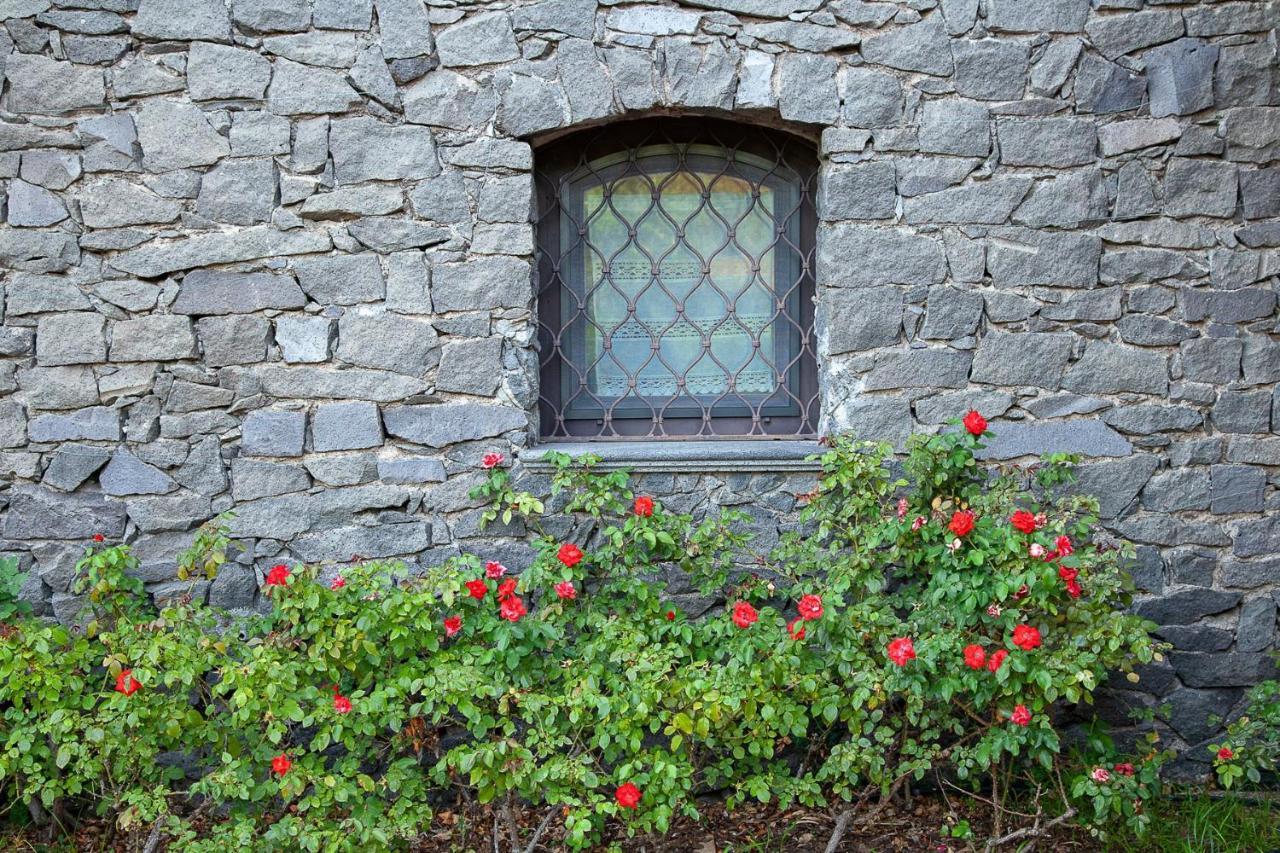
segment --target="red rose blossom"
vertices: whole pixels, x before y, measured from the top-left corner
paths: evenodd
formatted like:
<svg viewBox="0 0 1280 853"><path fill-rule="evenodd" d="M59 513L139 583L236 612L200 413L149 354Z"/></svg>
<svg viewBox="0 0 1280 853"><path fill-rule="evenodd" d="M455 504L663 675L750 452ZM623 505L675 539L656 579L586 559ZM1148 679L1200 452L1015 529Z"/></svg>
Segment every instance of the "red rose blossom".
<svg viewBox="0 0 1280 853"><path fill-rule="evenodd" d="M291 573L288 567L282 563L272 567L267 574L265 582L267 586L286 586Z"/></svg>
<svg viewBox="0 0 1280 853"><path fill-rule="evenodd" d="M907 662L916 658L913 643L911 639L907 637L901 637L893 640L887 645L887 653L890 660L899 667L905 666Z"/></svg>
<svg viewBox="0 0 1280 853"><path fill-rule="evenodd" d="M1217 758L1222 761L1231 761L1234 757L1234 753L1229 747L1221 747L1217 753Z"/></svg>
<svg viewBox="0 0 1280 853"><path fill-rule="evenodd" d="M95 533L92 538L95 543L101 543L105 541L105 536L100 533Z"/></svg>
<svg viewBox="0 0 1280 853"><path fill-rule="evenodd" d="M668 610L665 615L667 621L674 621L676 617L675 611Z"/></svg>
<svg viewBox="0 0 1280 853"><path fill-rule="evenodd" d="M1069 596L1074 599L1080 598L1082 594L1082 587L1076 580L1070 580L1064 585Z"/></svg>
<svg viewBox="0 0 1280 853"><path fill-rule="evenodd" d="M986 664L988 671L994 673L998 671L1009 654L1007 650L1003 649L998 649L989 656Z"/></svg>
<svg viewBox="0 0 1280 853"><path fill-rule="evenodd" d="M1114 771L1118 774L1124 776L1131 777L1135 775L1135 767L1130 763L1119 763L1114 766Z"/></svg>
<svg viewBox="0 0 1280 853"><path fill-rule="evenodd" d="M495 579L502 577L506 573L507 569L499 561L486 561L485 568L486 578Z"/></svg>
<svg viewBox="0 0 1280 853"><path fill-rule="evenodd" d="M627 782L617 788L615 794L615 798L619 806L625 809L635 809L639 805L642 795L640 789L631 782Z"/></svg>
<svg viewBox="0 0 1280 853"><path fill-rule="evenodd" d="M962 422L966 430L974 436L979 436L984 433L988 425L986 420L975 410L970 410L964 417Z"/></svg>
<svg viewBox="0 0 1280 853"><path fill-rule="evenodd" d="M286 754L282 753L273 758L271 762L272 771L279 776L283 776L288 773L292 766L292 762Z"/></svg>
<svg viewBox="0 0 1280 853"><path fill-rule="evenodd" d="M572 600L576 599L576 589L571 581L563 581L554 585L554 590L558 597L563 600Z"/></svg>
<svg viewBox="0 0 1280 853"><path fill-rule="evenodd" d="M1010 519L1012 526L1016 529L1025 534L1033 533L1037 528L1036 520L1034 515L1024 510L1019 510L1014 513Z"/></svg>
<svg viewBox="0 0 1280 853"><path fill-rule="evenodd" d="M732 617L734 623L741 629L745 629L759 620L757 610L748 602L744 601L739 601L734 605Z"/></svg>
<svg viewBox="0 0 1280 853"><path fill-rule="evenodd" d="M964 648L963 653L966 665L972 669L979 670L985 667L986 659L986 653L982 646L975 644L970 644Z"/></svg>
<svg viewBox="0 0 1280 853"><path fill-rule="evenodd" d="M918 516L912 521L911 530L914 532L919 530L926 522L925 516Z"/></svg>
<svg viewBox="0 0 1280 853"><path fill-rule="evenodd" d="M445 618L443 621L447 637L453 637L461 631L462 625L462 618L458 615L453 615Z"/></svg>
<svg viewBox="0 0 1280 853"><path fill-rule="evenodd" d="M1037 628L1029 625L1021 624L1016 626L1013 632L1012 639L1013 643L1025 651L1030 651L1041 645L1041 635Z"/></svg>
<svg viewBox="0 0 1280 853"><path fill-rule="evenodd" d="M344 696L335 693L333 700L334 711L340 715L344 715L348 713L352 710L352 705L350 699Z"/></svg>
<svg viewBox="0 0 1280 853"><path fill-rule="evenodd" d="M1058 568L1058 574L1061 579L1067 582L1073 581L1077 579L1079 574L1078 569L1060 565Z"/></svg>
<svg viewBox="0 0 1280 853"><path fill-rule="evenodd" d="M1069 537L1062 535L1055 540L1055 550L1060 557L1069 556L1074 553L1074 548Z"/></svg>
<svg viewBox="0 0 1280 853"><path fill-rule="evenodd" d="M577 545L572 543L566 543L561 545L558 551L557 556L561 563L571 568L579 563L583 558L583 553Z"/></svg>
<svg viewBox="0 0 1280 853"><path fill-rule="evenodd" d="M527 610L522 599L514 595L502 599L500 606L500 617L513 623L518 622L523 616L527 615Z"/></svg>
<svg viewBox="0 0 1280 853"><path fill-rule="evenodd" d="M488 588L486 582L482 579L475 579L466 582L465 586L471 597L477 600L481 600L488 594Z"/></svg>
<svg viewBox="0 0 1280 853"><path fill-rule="evenodd" d="M515 578L508 578L499 585L497 592L497 598L501 601L514 595L516 590L517 582Z"/></svg>
<svg viewBox="0 0 1280 853"><path fill-rule="evenodd" d="M643 517L649 517L653 515L654 503L652 498L647 496L638 496L634 502L634 511L635 515Z"/></svg>
<svg viewBox="0 0 1280 853"><path fill-rule="evenodd" d="M505 460L504 454L497 452L488 452L482 458L482 467L485 469L491 469L502 464Z"/></svg>
<svg viewBox="0 0 1280 853"><path fill-rule="evenodd" d="M899 521L904 520L909 508L909 504L906 498L904 497L898 499L896 510L896 514Z"/></svg>
<svg viewBox="0 0 1280 853"><path fill-rule="evenodd" d="M115 690L127 697L133 695L141 686L140 682L133 678L131 669L122 669L118 675L115 682Z"/></svg>
<svg viewBox="0 0 1280 853"><path fill-rule="evenodd" d="M330 587L331 590L338 590L344 588L346 584L345 579L339 575L331 582Z"/></svg>
<svg viewBox="0 0 1280 853"><path fill-rule="evenodd" d="M796 617L787 623L786 629L791 639L799 641L805 638L806 631L802 617Z"/></svg>
<svg viewBox="0 0 1280 853"><path fill-rule="evenodd" d="M1096 782L1103 784L1109 782L1111 777L1109 772L1106 768L1098 767L1091 772L1091 778Z"/></svg>
<svg viewBox="0 0 1280 853"><path fill-rule="evenodd" d="M798 611L801 617L806 621L812 621L818 619L823 615L824 611L822 600L818 595L808 594L800 598L797 607Z"/></svg>
<svg viewBox="0 0 1280 853"><path fill-rule="evenodd" d="M1013 596L1014 600L1020 600L1029 594L1030 590L1027 584L1022 584L1015 592Z"/></svg>
<svg viewBox="0 0 1280 853"><path fill-rule="evenodd" d="M951 531L958 537L962 537L971 532L974 526L975 515L972 511L965 510L963 511L955 511L948 526Z"/></svg>
<svg viewBox="0 0 1280 853"><path fill-rule="evenodd" d="M1016 706L1011 714L1010 721L1016 725L1026 727L1032 721L1032 714L1025 705L1020 704Z"/></svg>

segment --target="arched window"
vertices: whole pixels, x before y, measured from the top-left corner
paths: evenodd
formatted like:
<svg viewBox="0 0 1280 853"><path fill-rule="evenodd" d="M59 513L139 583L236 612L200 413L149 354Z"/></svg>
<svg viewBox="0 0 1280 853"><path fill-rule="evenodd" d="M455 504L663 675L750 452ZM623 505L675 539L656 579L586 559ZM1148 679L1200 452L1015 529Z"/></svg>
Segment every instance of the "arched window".
<svg viewBox="0 0 1280 853"><path fill-rule="evenodd" d="M542 439L807 436L817 431L818 401L813 329L813 279L816 160L810 144L784 133L720 121L690 118L631 121L568 136L539 150L537 159L540 395Z"/></svg>

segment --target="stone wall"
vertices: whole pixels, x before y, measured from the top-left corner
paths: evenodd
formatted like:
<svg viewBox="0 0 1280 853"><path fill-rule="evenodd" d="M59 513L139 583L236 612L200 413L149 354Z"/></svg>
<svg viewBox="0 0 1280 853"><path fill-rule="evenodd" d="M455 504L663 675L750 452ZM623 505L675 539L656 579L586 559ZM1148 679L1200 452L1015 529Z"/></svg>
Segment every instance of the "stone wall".
<svg viewBox="0 0 1280 853"><path fill-rule="evenodd" d="M493 548L467 495L487 449L515 452L536 442L531 202L535 143L573 127L663 112L712 114L788 127L812 139L822 158L817 269L824 422L897 443L975 406L995 422L997 460L1066 449L1089 455L1084 484L1102 495L1108 528L1140 544L1141 609L1178 649L1141 682L1174 708L1172 733L1190 745L1210 736L1205 713L1230 711L1246 685L1270 673L1280 584L1280 349L1276 290L1280 267L1280 128L1275 1L1183 3L1160 0L684 0L680 5L559 0L0 0L0 174L6 223L0 231L5 303L0 338L1 545L33 569L25 594L43 610L70 619L79 604L67 585L84 540L96 533L135 544L151 591L174 595L173 558L198 524L231 507L241 555L202 595L221 607L255 607L263 568L281 559L342 562L354 554L434 561L459 549ZM765 535L783 521L801 485L767 473L666 477L689 507L724 501L754 507Z"/></svg>

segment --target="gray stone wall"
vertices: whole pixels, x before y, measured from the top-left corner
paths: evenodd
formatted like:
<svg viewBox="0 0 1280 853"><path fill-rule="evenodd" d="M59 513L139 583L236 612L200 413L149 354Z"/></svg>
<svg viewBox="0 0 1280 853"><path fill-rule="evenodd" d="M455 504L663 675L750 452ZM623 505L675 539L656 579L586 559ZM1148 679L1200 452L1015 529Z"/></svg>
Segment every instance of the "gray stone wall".
<svg viewBox="0 0 1280 853"><path fill-rule="evenodd" d="M485 450L515 452L536 442L531 202L535 143L568 128L663 112L709 113L788 127L812 138L822 157L817 274L824 423L899 443L974 406L995 422L997 460L1068 449L1086 454L1085 485L1102 493L1107 527L1140 544L1141 609L1178 649L1142 683L1174 708L1173 734L1190 744L1207 737L1206 710L1230 711L1247 685L1269 673L1280 587L1280 348L1276 292L1280 266L1280 115L1275 1L1181 3L1164 0L685 0L680 5L559 0L0 0L0 170L4 311L0 334L0 546L34 569L25 596L66 619L78 606L67 585L84 540L97 533L134 543L154 594L174 595L173 558L201 522L234 507L239 560L199 594L222 606L254 607L263 568L281 559L343 562L354 554L434 561L459 549L495 548L468 496ZM766 535L785 519L803 476L668 476L683 505L725 502L754 507Z"/></svg>

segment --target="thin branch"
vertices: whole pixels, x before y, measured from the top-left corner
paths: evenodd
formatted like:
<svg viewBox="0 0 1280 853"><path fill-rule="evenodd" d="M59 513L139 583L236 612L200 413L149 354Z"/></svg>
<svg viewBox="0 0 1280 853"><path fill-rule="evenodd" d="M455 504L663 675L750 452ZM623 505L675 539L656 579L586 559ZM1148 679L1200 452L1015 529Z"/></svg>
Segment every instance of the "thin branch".
<svg viewBox="0 0 1280 853"><path fill-rule="evenodd" d="M550 824L557 810L552 806L548 811L536 829L527 847L525 848L524 853L534 853L537 845L541 837Z"/></svg>
<svg viewBox="0 0 1280 853"><path fill-rule="evenodd" d="M1073 807L1047 823L1042 827L1028 827L1011 832L998 838L987 839L985 850L991 850L1003 844L1028 838L1035 838L1044 837L1053 828L1071 819L1077 814L1077 810Z"/></svg>
<svg viewBox="0 0 1280 853"><path fill-rule="evenodd" d="M836 853L847 830L850 822L854 814L854 809L850 808L843 811L839 816L824 853Z"/></svg>

